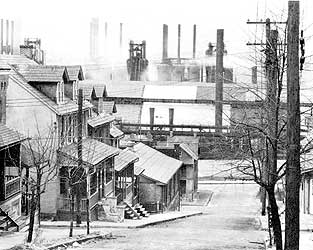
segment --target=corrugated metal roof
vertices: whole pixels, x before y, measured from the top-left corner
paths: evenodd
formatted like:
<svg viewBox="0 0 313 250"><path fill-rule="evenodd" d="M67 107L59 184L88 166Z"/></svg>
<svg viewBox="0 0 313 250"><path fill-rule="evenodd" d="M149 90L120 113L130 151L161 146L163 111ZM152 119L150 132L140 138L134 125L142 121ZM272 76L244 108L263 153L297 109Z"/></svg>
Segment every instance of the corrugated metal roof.
<svg viewBox="0 0 313 250"><path fill-rule="evenodd" d="M112 125L112 127L110 129L110 135L115 138L116 138L120 137L124 135L123 131L122 131L119 129L114 125Z"/></svg>
<svg viewBox="0 0 313 250"><path fill-rule="evenodd" d="M118 112L117 111L116 106L114 101L103 101L103 112L111 114L114 113Z"/></svg>
<svg viewBox="0 0 313 250"><path fill-rule="evenodd" d="M117 118L115 119L122 119L122 122L127 123L140 123L141 117L141 115L142 105L124 104L116 104L117 112L113 115Z"/></svg>
<svg viewBox="0 0 313 250"><path fill-rule="evenodd" d="M92 127L94 128L101 125L114 121L114 116L113 116L109 114L102 113L88 120L88 124Z"/></svg>
<svg viewBox="0 0 313 250"><path fill-rule="evenodd" d="M179 86L175 85L171 86L162 86L150 85L146 85L144 89L143 99L144 98L167 99L190 99L192 100L196 99L197 91L197 87L195 86Z"/></svg>
<svg viewBox="0 0 313 250"><path fill-rule="evenodd" d="M3 147L8 146L15 143L20 142L27 139L27 137L12 129L1 123L0 124L0 147Z"/></svg>
<svg viewBox="0 0 313 250"><path fill-rule="evenodd" d="M134 151L139 157L139 161L135 163L135 167L139 167L144 169L143 175L150 179L166 184L178 170L182 166L182 162L166 155L142 143L139 143L133 146Z"/></svg>
<svg viewBox="0 0 313 250"><path fill-rule="evenodd" d="M106 88L108 97L124 97L139 98L143 97L143 94L145 86L144 87L143 83L139 84L136 84L136 82L130 81L126 81L124 82L120 82L114 83L116 82L110 82L106 83Z"/></svg>
<svg viewBox="0 0 313 250"><path fill-rule="evenodd" d="M66 66L67 71L68 73L69 79L70 81L79 80L83 80L84 78L82 68L80 65L69 65L71 66Z"/></svg>
<svg viewBox="0 0 313 250"><path fill-rule="evenodd" d="M126 148L126 149L120 151L118 156L115 157L115 169L116 171L120 171L124 169L127 165L136 161L139 159L137 155L129 150L131 149Z"/></svg>
<svg viewBox="0 0 313 250"><path fill-rule="evenodd" d="M65 66L53 65L29 65L29 66L22 68L19 69L19 73L22 74L25 79L29 82L59 82L63 80L63 76L65 76L69 81L67 70Z"/></svg>
<svg viewBox="0 0 313 250"><path fill-rule="evenodd" d="M93 139L87 138L82 140L82 156L83 162L84 162L88 164L95 165L104 160L110 157L112 157L118 154L119 150L106 144ZM78 159L77 144L78 143L73 143L71 144L66 146L61 149L61 151L63 154L68 156L76 160Z"/></svg>

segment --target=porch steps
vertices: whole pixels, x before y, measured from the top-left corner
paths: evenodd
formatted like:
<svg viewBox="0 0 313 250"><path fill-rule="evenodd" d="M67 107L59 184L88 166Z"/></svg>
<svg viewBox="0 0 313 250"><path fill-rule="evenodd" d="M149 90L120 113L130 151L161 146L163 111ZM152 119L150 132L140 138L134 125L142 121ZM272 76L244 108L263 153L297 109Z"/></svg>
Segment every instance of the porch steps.
<svg viewBox="0 0 313 250"><path fill-rule="evenodd" d="M150 215L148 211L146 211L144 207L139 203L137 203L134 207L138 214L139 214L143 217L149 217L149 215Z"/></svg>
<svg viewBox="0 0 313 250"><path fill-rule="evenodd" d="M16 232L19 231L19 228L17 224L12 220L8 214L1 209L0 210L0 231Z"/></svg>

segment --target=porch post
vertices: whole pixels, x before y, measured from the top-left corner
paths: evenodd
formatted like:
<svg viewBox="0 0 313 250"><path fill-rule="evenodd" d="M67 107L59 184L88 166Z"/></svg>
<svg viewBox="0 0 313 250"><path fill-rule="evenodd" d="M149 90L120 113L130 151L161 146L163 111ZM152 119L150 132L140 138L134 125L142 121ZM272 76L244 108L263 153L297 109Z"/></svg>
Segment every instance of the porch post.
<svg viewBox="0 0 313 250"><path fill-rule="evenodd" d="M87 191L86 208L87 216L86 214L87 220L87 234L91 233L90 232L90 210L89 206L90 194L90 181L89 166L87 166L86 169L86 173ZM97 175L97 170L96 173ZM97 181L97 178L96 179Z"/></svg>
<svg viewBox="0 0 313 250"><path fill-rule="evenodd" d="M131 175L132 181L132 205L134 205L134 185L135 187L134 178L134 166L132 163L131 171L132 177Z"/></svg>

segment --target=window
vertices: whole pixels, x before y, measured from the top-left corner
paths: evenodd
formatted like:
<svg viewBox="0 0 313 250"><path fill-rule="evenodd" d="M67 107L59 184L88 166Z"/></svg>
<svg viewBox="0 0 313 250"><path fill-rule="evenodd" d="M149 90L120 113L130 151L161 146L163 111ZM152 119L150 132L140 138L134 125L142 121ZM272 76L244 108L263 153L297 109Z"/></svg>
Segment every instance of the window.
<svg viewBox="0 0 313 250"><path fill-rule="evenodd" d="M61 167L59 172L60 182L60 194L65 195L67 195L68 192L67 191L68 186L67 183L67 169L65 167Z"/></svg>

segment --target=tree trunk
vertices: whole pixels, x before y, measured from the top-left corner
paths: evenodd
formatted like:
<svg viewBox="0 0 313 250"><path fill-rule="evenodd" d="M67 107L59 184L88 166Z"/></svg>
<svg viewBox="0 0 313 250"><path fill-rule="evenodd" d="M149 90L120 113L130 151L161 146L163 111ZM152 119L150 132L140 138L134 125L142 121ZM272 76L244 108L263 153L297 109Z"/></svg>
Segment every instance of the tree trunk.
<svg viewBox="0 0 313 250"><path fill-rule="evenodd" d="M73 235L73 224L75 215L74 212L75 203L74 202L74 196L72 188L71 187L70 194L70 212L71 216L70 227L69 237L72 237Z"/></svg>
<svg viewBox="0 0 313 250"><path fill-rule="evenodd" d="M276 250L282 250L282 236L281 223L278 208L276 201L274 190L274 187L270 187L267 191L269 200L270 209L272 216L271 220L272 222L273 230L274 234L274 238L276 247Z"/></svg>
<svg viewBox="0 0 313 250"><path fill-rule="evenodd" d="M29 243L33 240L32 239L34 228L35 217L36 207L35 191L36 190L32 189L31 200L30 216L30 220L28 234L27 242Z"/></svg>
<svg viewBox="0 0 313 250"><path fill-rule="evenodd" d="M78 226L79 227L81 223L81 183L77 183L79 184L76 184L75 188L76 198L76 226Z"/></svg>
<svg viewBox="0 0 313 250"><path fill-rule="evenodd" d="M40 202L41 198L40 200L41 196L41 183L40 179L41 181L41 176L38 176L37 184L36 197L36 201L38 213L38 225L40 228L41 216L41 206Z"/></svg>

